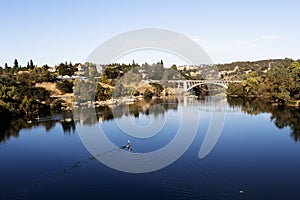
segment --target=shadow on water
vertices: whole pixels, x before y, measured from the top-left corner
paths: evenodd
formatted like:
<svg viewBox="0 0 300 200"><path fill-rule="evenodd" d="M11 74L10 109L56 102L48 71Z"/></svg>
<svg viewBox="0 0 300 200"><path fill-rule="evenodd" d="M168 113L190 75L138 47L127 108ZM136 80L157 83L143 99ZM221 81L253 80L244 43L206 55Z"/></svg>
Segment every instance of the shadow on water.
<svg viewBox="0 0 300 200"><path fill-rule="evenodd" d="M270 113L270 119L274 124L277 128L281 129L287 127L291 129L291 131L290 135L296 142L300 142L300 109L296 107L292 107L273 105L260 99L253 99L233 98L228 98L227 100L230 107L240 107L242 111L243 112L250 115L257 115L263 113Z"/></svg>

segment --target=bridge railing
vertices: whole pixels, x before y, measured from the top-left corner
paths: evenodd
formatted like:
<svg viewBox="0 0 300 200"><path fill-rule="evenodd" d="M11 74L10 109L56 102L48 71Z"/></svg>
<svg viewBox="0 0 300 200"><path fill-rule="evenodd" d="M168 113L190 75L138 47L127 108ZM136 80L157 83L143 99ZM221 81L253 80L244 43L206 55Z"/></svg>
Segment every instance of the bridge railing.
<svg viewBox="0 0 300 200"><path fill-rule="evenodd" d="M215 84L223 87L227 89L229 83L241 83L242 81L237 80L233 81L231 80L213 79L206 79L204 80L143 80L143 82L148 83L152 82L161 83L159 82L168 83L174 83L173 88L182 89L186 92L190 90L194 87L203 84Z"/></svg>

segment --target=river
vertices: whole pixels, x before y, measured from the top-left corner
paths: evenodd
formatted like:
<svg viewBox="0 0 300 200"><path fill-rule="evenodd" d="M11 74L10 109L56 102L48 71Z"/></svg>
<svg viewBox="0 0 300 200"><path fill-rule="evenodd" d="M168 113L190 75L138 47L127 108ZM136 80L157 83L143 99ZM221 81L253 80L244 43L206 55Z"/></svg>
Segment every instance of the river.
<svg viewBox="0 0 300 200"><path fill-rule="evenodd" d="M207 98L199 100L194 98L170 99L145 100L128 105L78 109L73 112L59 114L29 122L22 119L1 120L0 128L0 199L142 199L264 199L299 199L300 193L300 177L298 173L300 165L300 113L298 108L293 108L272 106L259 100ZM130 141L130 148L123 147Z"/></svg>

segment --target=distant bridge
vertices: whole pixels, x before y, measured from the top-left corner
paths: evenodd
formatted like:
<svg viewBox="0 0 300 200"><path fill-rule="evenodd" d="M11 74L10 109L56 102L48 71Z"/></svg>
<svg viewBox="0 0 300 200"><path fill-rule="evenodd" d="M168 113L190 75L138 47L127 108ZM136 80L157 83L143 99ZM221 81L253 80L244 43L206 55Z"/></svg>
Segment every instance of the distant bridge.
<svg viewBox="0 0 300 200"><path fill-rule="evenodd" d="M193 88L200 85L205 85L212 84L221 86L227 89L230 82L231 83L241 83L242 81L223 80L219 79L214 79L216 80L172 80L164 81L164 82L173 83L176 85L173 85L174 88L183 89L184 92L187 92ZM163 82L162 80L148 80L145 82Z"/></svg>

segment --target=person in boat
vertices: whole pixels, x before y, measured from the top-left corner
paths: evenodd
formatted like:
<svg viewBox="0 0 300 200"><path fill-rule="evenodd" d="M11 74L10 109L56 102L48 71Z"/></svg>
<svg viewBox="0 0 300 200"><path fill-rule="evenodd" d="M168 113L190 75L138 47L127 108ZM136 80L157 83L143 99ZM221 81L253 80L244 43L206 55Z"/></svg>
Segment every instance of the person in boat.
<svg viewBox="0 0 300 200"><path fill-rule="evenodd" d="M129 140L128 139L127 145L124 147L127 148L129 150L131 146L131 144Z"/></svg>
<svg viewBox="0 0 300 200"><path fill-rule="evenodd" d="M131 144L129 140L128 140L127 144L123 146L119 147L125 149L126 148L129 152L131 149Z"/></svg>

